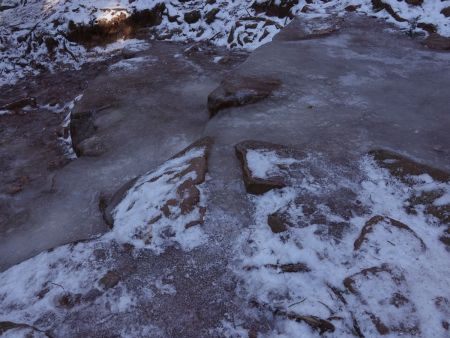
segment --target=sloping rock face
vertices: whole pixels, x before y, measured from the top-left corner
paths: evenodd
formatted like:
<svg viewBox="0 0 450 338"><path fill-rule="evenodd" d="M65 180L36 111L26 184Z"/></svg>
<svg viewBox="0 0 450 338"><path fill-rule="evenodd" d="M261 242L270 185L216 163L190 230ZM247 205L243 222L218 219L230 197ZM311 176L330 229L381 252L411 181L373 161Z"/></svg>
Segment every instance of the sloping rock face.
<svg viewBox="0 0 450 338"><path fill-rule="evenodd" d="M207 160L212 142L212 138L205 138L196 142L170 159L160 167L128 182L113 197L111 202L104 211L104 218L113 228L113 232L119 241L127 242L132 237L134 246L158 245L168 238L178 238L184 230L193 226L203 224L206 211L200 185L204 183L207 171Z"/></svg>
<svg viewBox="0 0 450 338"><path fill-rule="evenodd" d="M257 102L267 97L281 85L280 81L271 78L242 76L224 80L221 85L208 95L208 109L212 118L215 115L221 110L227 108L246 105Z"/></svg>

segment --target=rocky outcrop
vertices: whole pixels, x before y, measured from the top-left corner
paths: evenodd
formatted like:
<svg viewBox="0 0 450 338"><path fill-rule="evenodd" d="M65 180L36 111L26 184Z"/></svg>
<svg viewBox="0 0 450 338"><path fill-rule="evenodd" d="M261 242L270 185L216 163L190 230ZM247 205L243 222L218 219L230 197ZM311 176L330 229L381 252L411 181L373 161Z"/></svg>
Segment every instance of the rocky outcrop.
<svg viewBox="0 0 450 338"><path fill-rule="evenodd" d="M128 182L116 192L110 200L103 203L103 213L105 221L119 234L121 240L126 241L127 237L131 240L136 240L140 243L150 244L153 238L169 238L174 236L179 232L197 225L203 224L206 208L203 203L199 186L205 181L206 173L208 168L207 161L210 148L213 142L211 138L207 137L194 143L164 163L159 167L147 173ZM154 191L159 191L158 198L150 198L146 196L153 196ZM129 220L134 220L130 224ZM127 236L123 237L124 232Z"/></svg>
<svg viewBox="0 0 450 338"><path fill-rule="evenodd" d="M241 76L224 80L215 90L208 95L207 105L211 118L221 110L226 108L245 105L257 102L267 97L281 85L280 81L272 78L262 77L245 77Z"/></svg>
<svg viewBox="0 0 450 338"><path fill-rule="evenodd" d="M70 122L69 128L72 141L72 146L75 152L78 156L82 155L83 147L81 146L82 142L94 135L96 128L94 124L94 111L83 111L81 112L72 112Z"/></svg>
<svg viewBox="0 0 450 338"><path fill-rule="evenodd" d="M68 28L68 32L66 36L69 41L79 43L89 47L108 44L122 38L130 38L134 36L139 29L158 25L162 22L162 14L166 7L164 3L160 3L155 5L152 9L147 9L135 12L128 16L123 13L114 17L112 20L101 19L90 24L91 25L75 24L73 21L69 22Z"/></svg>

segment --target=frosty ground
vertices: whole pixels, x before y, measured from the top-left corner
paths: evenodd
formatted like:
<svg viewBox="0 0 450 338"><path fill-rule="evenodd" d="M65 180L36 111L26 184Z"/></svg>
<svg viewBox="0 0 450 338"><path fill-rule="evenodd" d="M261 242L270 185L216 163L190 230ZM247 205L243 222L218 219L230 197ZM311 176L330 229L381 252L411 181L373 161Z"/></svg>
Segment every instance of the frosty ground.
<svg viewBox="0 0 450 338"><path fill-rule="evenodd" d="M1 100L6 104L24 96L27 100L5 107L1 120L2 195L1 216L0 333L6 336L65 337L371 337L384 336L447 337L449 333L450 301L449 227L450 207L449 98L447 94L450 53L428 48L422 28L395 19L387 9L375 12L371 1L298 3L290 9L301 18L272 16L242 2L216 3L223 12L201 36L192 36L191 28L203 25L214 3L201 7L200 20L188 26L183 13L199 7L194 1L169 4L156 30L96 50L95 62L86 62L83 44L67 45L80 63L55 58L53 73L40 70L32 78L24 67L9 73ZM401 18L434 24L439 35L448 35L446 16L441 14L446 2L425 1L419 6L388 0ZM95 7L55 1L45 3L50 12L48 18L81 22L110 4L99 2ZM350 5L396 22L395 26L360 14L340 11ZM15 7L15 1L3 1L1 5L14 7L1 13L18 13L43 4L30 1ZM251 53L232 47L254 33L248 48L260 47ZM155 41L151 36L168 34L173 25L180 29L166 39L198 41ZM250 16L261 17L234 29L233 39L228 39L237 19ZM150 1L118 2L117 7L149 6ZM211 44L200 40L214 37L220 29L227 33ZM16 64L13 48L6 48L7 63ZM31 58L48 57L47 52L26 55ZM181 25L168 19L180 13ZM261 40L265 26L274 28ZM333 9L339 15L319 15Z"/></svg>

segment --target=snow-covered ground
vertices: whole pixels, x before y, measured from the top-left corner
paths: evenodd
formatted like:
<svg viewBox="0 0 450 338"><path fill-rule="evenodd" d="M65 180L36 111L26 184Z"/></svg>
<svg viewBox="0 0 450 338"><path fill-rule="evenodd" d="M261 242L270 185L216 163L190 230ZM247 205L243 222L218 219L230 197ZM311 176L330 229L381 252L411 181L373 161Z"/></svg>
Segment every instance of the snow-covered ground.
<svg viewBox="0 0 450 338"><path fill-rule="evenodd" d="M88 1L76 0L2 0L0 4L1 8L0 15L0 85L16 83L18 79L60 66L78 68L84 63L103 59L123 48L144 48L145 44L137 45L135 40L120 40L108 46L88 49L84 46L71 40L67 35L72 27L79 25L95 25L101 22L106 23L119 18L127 18L135 12L153 8L158 4L165 4L161 22L154 30L152 36L162 39L178 41L210 41L214 44L231 48L241 48L252 49L270 41L279 30L290 22L291 18L273 16L255 9L254 0L217 1L121 0L112 1L108 0ZM404 21L400 22L395 19L385 10L375 9L371 0L333 0L329 1L313 0L286 1L276 0L274 4L291 4L291 13L305 18L345 13L345 8L350 5L356 5L356 12L385 19L398 25L405 30L412 31L420 30L417 23L435 24L438 33L444 36L450 36L450 20L440 13L449 4L444 1L424 0L421 6L410 5L404 1L384 0ZM184 14L197 10L198 19L186 19ZM269 3L264 0L257 0L256 3Z"/></svg>

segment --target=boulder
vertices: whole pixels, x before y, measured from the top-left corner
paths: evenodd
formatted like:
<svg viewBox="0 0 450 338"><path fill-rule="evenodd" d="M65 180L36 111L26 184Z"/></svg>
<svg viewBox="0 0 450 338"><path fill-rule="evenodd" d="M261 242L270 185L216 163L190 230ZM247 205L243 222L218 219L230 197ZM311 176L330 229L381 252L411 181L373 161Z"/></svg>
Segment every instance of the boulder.
<svg viewBox="0 0 450 338"><path fill-rule="evenodd" d="M207 105L211 117L217 114L220 110L235 106L241 106L257 102L267 97L281 85L280 81L272 78L262 77L257 77L240 76L224 80L217 88L208 95Z"/></svg>
<svg viewBox="0 0 450 338"><path fill-rule="evenodd" d="M94 157L99 156L105 153L106 151L106 147L99 137L97 136L93 136L91 137L86 139L81 142L77 145L77 155L80 156L90 156Z"/></svg>
<svg viewBox="0 0 450 338"><path fill-rule="evenodd" d="M69 128L72 141L72 146L77 156L80 156L81 154L80 144L85 140L93 136L95 132L96 128L94 124L94 111L83 111L81 112L72 112L71 115Z"/></svg>

